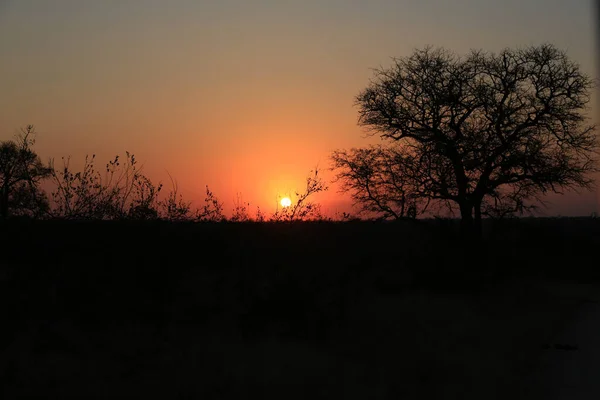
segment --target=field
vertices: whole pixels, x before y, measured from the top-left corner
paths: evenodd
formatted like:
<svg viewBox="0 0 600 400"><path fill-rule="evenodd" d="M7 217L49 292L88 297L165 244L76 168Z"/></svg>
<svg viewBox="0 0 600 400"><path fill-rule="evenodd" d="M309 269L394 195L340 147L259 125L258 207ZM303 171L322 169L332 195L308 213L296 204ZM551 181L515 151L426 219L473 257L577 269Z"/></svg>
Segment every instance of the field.
<svg viewBox="0 0 600 400"><path fill-rule="evenodd" d="M266 223L219 223L12 221L1 222L0 293L5 321L0 335L0 396L6 400L29 395L50 398L207 398L320 399L339 397L347 399L438 398L450 399L517 398L523 378L533 370L544 346L600 281L600 270L596 267L600 242L600 218L559 218L551 219L518 219L486 224L484 242L460 244L453 221Z"/></svg>

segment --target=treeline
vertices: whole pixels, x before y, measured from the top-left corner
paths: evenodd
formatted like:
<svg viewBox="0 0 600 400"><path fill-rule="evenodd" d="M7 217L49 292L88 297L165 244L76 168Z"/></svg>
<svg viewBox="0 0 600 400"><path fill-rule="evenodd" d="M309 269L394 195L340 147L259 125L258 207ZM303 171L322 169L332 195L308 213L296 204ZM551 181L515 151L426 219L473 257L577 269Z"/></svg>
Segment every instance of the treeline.
<svg viewBox="0 0 600 400"><path fill-rule="evenodd" d="M70 164L70 158L62 158L62 164L57 166L53 159L45 165L33 149L36 133L32 124L20 131L14 140L0 141L0 215L2 219L18 217L24 218L82 220L157 220L180 221L233 221L237 222L254 221L260 222L269 221L313 220L324 219L319 205L309 199L314 194L328 189L316 168L307 179L305 191L296 193L296 201L289 207L279 208L269 215L257 208L255 213L251 213L250 203L236 199L230 218L225 216L223 203L207 186L203 203L198 207L179 193L175 180L171 178L171 187L167 191L162 183L155 183L145 175L134 154L126 152L124 158L117 155L100 169L97 165L96 155L86 156L82 170L74 171ZM54 188L48 193L40 186L49 180Z"/></svg>

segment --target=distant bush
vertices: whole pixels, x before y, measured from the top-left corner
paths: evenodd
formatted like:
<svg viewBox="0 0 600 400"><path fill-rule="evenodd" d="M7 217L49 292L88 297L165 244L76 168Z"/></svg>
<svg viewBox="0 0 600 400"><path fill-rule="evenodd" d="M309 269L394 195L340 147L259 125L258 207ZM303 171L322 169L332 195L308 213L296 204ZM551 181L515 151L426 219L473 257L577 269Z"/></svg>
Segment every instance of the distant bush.
<svg viewBox="0 0 600 400"><path fill-rule="evenodd" d="M163 188L163 183L154 184L143 172L133 154L126 152L126 161L123 163L118 155L106 164L104 175L95 168L95 155L87 156L82 171L74 172L69 166L70 159L63 158L63 167L58 169L51 163L52 178L57 188L51 193L54 204L51 214L54 218L84 220L120 220L124 219L143 220L161 219L172 221L223 221L223 205L210 190L207 185L204 206L200 209L195 209L179 194L176 182L172 179L172 188L165 198L159 198Z"/></svg>

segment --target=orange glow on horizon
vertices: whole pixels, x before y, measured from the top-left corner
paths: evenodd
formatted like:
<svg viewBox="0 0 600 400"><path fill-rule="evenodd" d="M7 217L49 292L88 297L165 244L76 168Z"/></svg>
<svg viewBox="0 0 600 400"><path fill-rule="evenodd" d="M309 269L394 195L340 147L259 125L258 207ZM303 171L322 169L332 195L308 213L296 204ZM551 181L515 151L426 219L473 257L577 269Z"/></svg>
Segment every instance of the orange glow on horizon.
<svg viewBox="0 0 600 400"><path fill-rule="evenodd" d="M98 170L116 155L130 151L144 167L144 173L155 183L163 182L168 193L172 175L184 200L200 207L204 204L207 185L223 205L223 213L230 215L239 193L250 206L249 214L275 212L283 196L305 191L307 175L317 166L330 189L309 199L320 204L324 215L333 217L336 212L352 212L350 194L339 192L328 158L333 150L381 144L379 137L365 138L365 131L357 125L356 95L367 86L373 75L372 68L389 65L392 57L405 57L414 49L433 44L463 54L474 48L490 52L544 40L569 50L569 55L589 73L594 73L593 25L586 2L559 3L545 19L538 19L538 0L508 4L497 2L453 6L455 18L435 22L430 9L419 2L355 2L346 8L320 1L259 3L238 0L223 2L177 2L149 7L142 1L127 2L127 8L112 2L0 2L0 46L5 62L0 63L0 74L7 77L0 92L0 140L12 139L13 132L26 124L34 124L38 133L35 149L43 160L72 156L72 167L79 167L87 155L96 154ZM566 196L548 214L588 213L599 210L600 192L578 196ZM498 18L483 30L477 22L497 13Z"/></svg>

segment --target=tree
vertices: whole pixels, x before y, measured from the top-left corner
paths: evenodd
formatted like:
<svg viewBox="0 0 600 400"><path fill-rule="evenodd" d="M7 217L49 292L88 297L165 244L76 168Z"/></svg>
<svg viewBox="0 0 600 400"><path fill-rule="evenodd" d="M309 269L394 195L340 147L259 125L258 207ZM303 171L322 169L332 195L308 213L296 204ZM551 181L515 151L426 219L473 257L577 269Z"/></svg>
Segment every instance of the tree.
<svg viewBox="0 0 600 400"><path fill-rule="evenodd" d="M350 193L355 205L359 207L359 214L369 214L378 216L382 219L390 219L415 218L428 210L430 205L430 199L419 195L418 179L407 179L408 176L415 176L419 171L414 168L419 166L410 159L410 155L397 146L386 148L382 146L372 146L368 148L354 149L347 151L335 151L331 157L334 165L333 169L338 171L335 181L340 182L342 191Z"/></svg>
<svg viewBox="0 0 600 400"><path fill-rule="evenodd" d="M48 211L48 203L46 194L38 187L42 180L50 176L51 169L43 164L38 155L31 149L35 142L35 130L33 125L29 125L18 134L15 140L0 142L0 218L5 218L11 215L25 215L37 217Z"/></svg>
<svg viewBox="0 0 600 400"><path fill-rule="evenodd" d="M462 58L444 49L428 47L403 58L395 58L391 67L376 69L373 81L355 98L359 110L359 125L367 128L369 135L377 135L401 148L404 156L397 159L402 175L398 175L418 199L432 201L460 211L462 233L468 236L481 235L481 217L486 214L525 210L547 192L561 193L567 189L591 188L593 183L589 174L598 170L596 157L598 145L594 126L589 124L586 114L594 81L580 70L579 65L571 61L564 52L548 44L521 49L506 49L497 54L474 50ZM356 187L360 174L341 175ZM360 153L346 153L346 161L359 162ZM387 186L391 192L397 189Z"/></svg>
<svg viewBox="0 0 600 400"><path fill-rule="evenodd" d="M29 182L24 181L14 186L10 193L8 201L8 215L15 217L44 218L50 215L50 206L47 195L38 185L33 185Z"/></svg>

